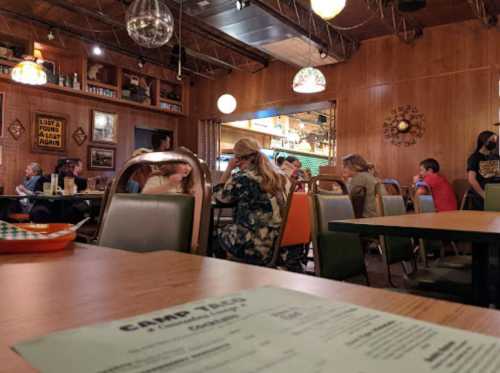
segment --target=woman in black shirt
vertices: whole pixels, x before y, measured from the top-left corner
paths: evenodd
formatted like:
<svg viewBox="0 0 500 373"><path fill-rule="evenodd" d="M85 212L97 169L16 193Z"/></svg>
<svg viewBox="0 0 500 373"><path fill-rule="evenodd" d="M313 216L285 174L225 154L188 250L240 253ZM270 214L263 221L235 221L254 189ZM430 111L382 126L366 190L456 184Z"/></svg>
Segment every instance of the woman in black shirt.
<svg viewBox="0 0 500 373"><path fill-rule="evenodd" d="M468 194L466 208L474 210L484 210L485 185L489 183L496 183L500 182L500 157L498 153L498 137L493 131L482 131L478 137L476 150L469 158L467 164L468 180L471 187Z"/></svg>

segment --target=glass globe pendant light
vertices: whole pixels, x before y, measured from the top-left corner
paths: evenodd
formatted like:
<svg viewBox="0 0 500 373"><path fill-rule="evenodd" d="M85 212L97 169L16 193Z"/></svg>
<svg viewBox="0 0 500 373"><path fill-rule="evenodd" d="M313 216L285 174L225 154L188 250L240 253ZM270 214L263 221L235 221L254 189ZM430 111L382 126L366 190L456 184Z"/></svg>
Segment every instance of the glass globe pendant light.
<svg viewBox="0 0 500 373"><path fill-rule="evenodd" d="M43 67L32 60L28 57L25 61L23 61L18 64L13 68L11 73L11 77L14 81L25 84L34 85L43 85L47 83L47 75Z"/></svg>
<svg viewBox="0 0 500 373"><path fill-rule="evenodd" d="M319 69L309 66L310 67L305 67L299 70L294 77L293 82L293 91L299 93L316 93L324 91L326 87L326 80L324 75Z"/></svg>
<svg viewBox="0 0 500 373"><path fill-rule="evenodd" d="M237 106L237 102L233 95L227 94L222 94L217 101L217 106L220 112L224 114L230 114L235 111L235 110Z"/></svg>
<svg viewBox="0 0 500 373"><path fill-rule="evenodd" d="M337 16L345 7L346 3L346 0L311 0L311 5L313 12L325 20L330 20Z"/></svg>
<svg viewBox="0 0 500 373"><path fill-rule="evenodd" d="M174 29L174 19L170 9L166 6L162 0L135 0L129 7L126 14L126 26L129 36L139 45L146 48L157 48L166 44L172 37Z"/></svg>

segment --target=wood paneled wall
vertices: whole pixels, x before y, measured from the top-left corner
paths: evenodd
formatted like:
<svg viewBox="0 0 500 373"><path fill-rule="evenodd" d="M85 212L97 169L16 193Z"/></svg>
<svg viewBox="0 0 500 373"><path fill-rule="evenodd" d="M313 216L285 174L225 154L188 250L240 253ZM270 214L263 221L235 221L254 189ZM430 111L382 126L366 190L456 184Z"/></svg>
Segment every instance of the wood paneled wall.
<svg viewBox="0 0 500 373"><path fill-rule="evenodd" d="M217 117L216 99L224 92L232 93L238 100L238 109L229 119L235 119L248 113L260 110L335 99L337 103L337 122L338 156L356 151L375 163L383 177L395 177L408 184L418 168L418 161L428 157L435 157L441 163L443 173L451 179L464 178L467 158L473 149L476 136L482 130L496 128L491 125L498 120L499 107L497 67L500 63L500 32L494 29L486 29L476 20L425 29L423 38L410 45L406 45L393 36L389 36L365 41L350 61L332 66L321 68L327 78L327 90L321 94L301 95L292 92L291 83L297 69L278 62L255 74L236 72L215 81L197 80L192 91L191 109L201 117ZM393 109L406 104L415 105L425 116L426 135L416 145L406 148L393 146L383 138L383 122Z"/></svg>
<svg viewBox="0 0 500 373"><path fill-rule="evenodd" d="M66 156L82 159L85 165L84 176L106 175L111 176L111 172L106 173L86 170L87 152L90 142L90 121L92 109L118 113L118 143L116 147L116 166L118 170L130 156L134 148L134 127L168 129L177 132L179 119L176 117L101 101L51 92L42 88L33 88L17 84L8 83L0 81L0 91L5 93L4 128L3 138L0 138L0 143L3 147L3 162L0 168L0 184L5 185L5 193L13 193L15 188L22 180L27 163L34 161L40 163L45 173L51 173L60 155L44 154L32 152L31 145L32 139L30 131L33 111L41 111L66 115L68 119ZM7 130L8 125L15 119L19 119L27 131L16 141ZM78 146L71 135L79 126L83 128L88 137L83 146ZM99 146L103 144L93 144Z"/></svg>
<svg viewBox="0 0 500 373"><path fill-rule="evenodd" d="M27 163L35 161L40 163L45 172L52 172L57 161L62 156L34 153L31 149L31 130L32 112L39 111L62 114L68 117L67 140L67 153L63 156L81 158L86 166L88 146L90 143L90 115L92 109L118 113L118 143L116 147L116 166L118 170L130 156L134 148L134 127L174 130L174 146L192 146L188 132L184 126L179 137L180 123L187 121L184 117L161 113L86 97L66 94L44 88L37 88L0 80L0 92L5 92L4 120L3 137L0 137L0 144L3 148L2 161L0 168L0 185L5 186L5 193L13 193L15 188L22 180ZM14 35L18 38L50 43L55 47L83 57L90 53L91 46L66 36L62 33L57 33L57 39L52 42L46 40L47 31L33 24L28 24L3 16L0 25L0 33ZM137 59L107 50L101 60L108 63L124 66L137 71ZM163 79L175 79L175 72L148 63L141 72ZM27 130L19 140L14 140L7 130L8 125L18 118ZM78 146L71 136L80 125L89 137L82 146ZM84 176L106 175L111 176L114 172L102 172L88 171L85 166ZM185 78L185 88L189 87L189 79ZM185 138L185 142L179 140Z"/></svg>

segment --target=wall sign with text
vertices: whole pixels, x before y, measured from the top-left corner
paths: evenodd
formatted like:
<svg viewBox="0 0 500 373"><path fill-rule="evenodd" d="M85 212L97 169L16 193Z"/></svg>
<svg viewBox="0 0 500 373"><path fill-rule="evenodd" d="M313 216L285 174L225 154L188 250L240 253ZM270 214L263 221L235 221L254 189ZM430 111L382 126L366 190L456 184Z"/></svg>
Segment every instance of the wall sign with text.
<svg viewBox="0 0 500 373"><path fill-rule="evenodd" d="M33 151L46 152L52 152L65 153L66 144L67 119L64 115L39 112L35 112L33 116Z"/></svg>

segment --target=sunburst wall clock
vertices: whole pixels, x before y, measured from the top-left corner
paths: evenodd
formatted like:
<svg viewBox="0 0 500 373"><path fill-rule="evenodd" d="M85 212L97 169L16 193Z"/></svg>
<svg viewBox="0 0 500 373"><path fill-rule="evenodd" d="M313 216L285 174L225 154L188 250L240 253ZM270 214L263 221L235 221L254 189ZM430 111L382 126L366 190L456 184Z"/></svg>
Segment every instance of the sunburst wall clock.
<svg viewBox="0 0 500 373"><path fill-rule="evenodd" d="M405 105L391 111L391 114L386 118L383 126L384 128L384 138L389 141L394 145L407 147L416 144L418 139L423 137L425 130L424 123L426 122L423 114L419 112L417 108L411 105Z"/></svg>

